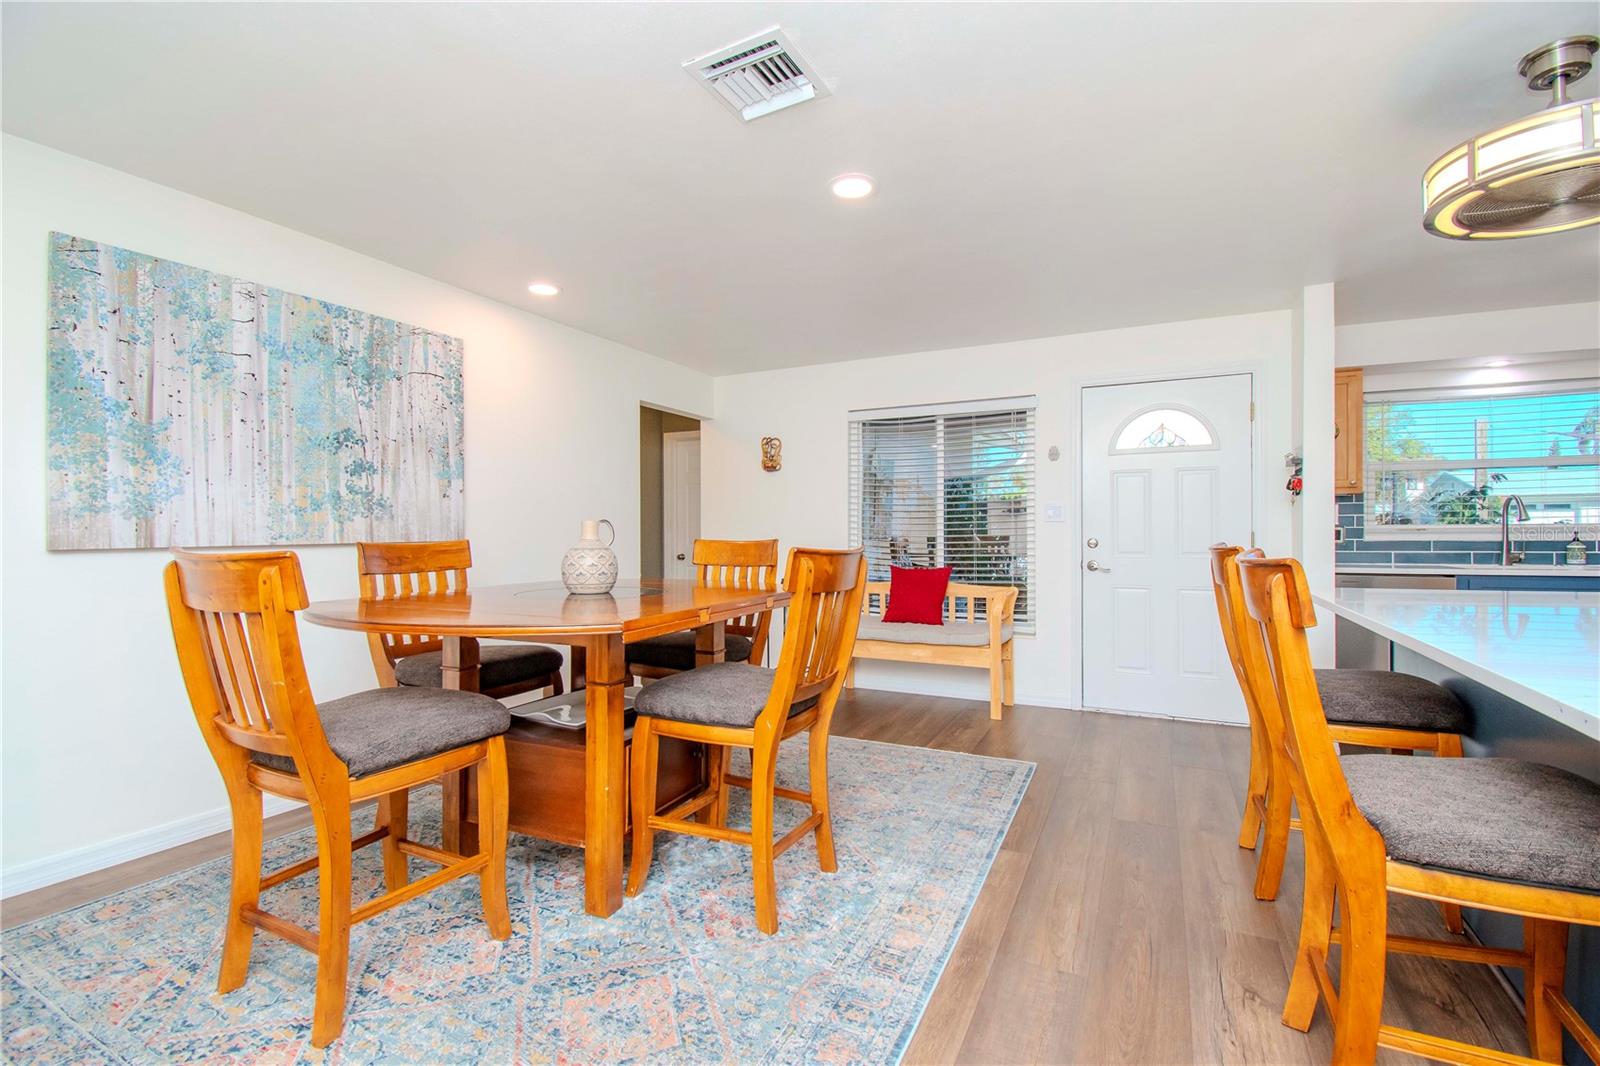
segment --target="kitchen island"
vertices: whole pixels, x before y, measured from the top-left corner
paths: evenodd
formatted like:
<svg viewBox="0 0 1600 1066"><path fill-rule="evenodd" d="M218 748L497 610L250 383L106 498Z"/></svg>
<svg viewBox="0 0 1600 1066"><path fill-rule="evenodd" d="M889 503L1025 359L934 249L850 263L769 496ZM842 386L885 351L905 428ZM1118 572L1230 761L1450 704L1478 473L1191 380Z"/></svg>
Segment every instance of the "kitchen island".
<svg viewBox="0 0 1600 1066"><path fill-rule="evenodd" d="M1469 707L1471 724L1463 746L1468 757L1498 756L1542 762L1600 783L1600 592L1492 591L1427 588L1340 588L1331 596L1314 596L1322 625L1358 626L1389 644L1391 669L1435 680L1453 691ZM1600 928L1573 927L1568 960L1568 996L1591 1026L1600 1026ZM1468 910L1466 919L1474 934L1486 944L1521 947L1521 920L1504 914ZM1567 1063L1587 1062L1567 1037ZM1520 989L1521 973L1507 970L1507 977ZM1574 841L1574 846L1600 847L1600 841Z"/></svg>

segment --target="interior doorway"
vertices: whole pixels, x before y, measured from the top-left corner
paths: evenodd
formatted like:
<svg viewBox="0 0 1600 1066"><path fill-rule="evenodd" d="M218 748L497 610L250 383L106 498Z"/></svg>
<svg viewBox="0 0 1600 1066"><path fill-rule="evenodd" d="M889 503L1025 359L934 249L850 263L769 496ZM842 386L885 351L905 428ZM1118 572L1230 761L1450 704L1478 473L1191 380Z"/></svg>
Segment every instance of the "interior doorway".
<svg viewBox="0 0 1600 1066"><path fill-rule="evenodd" d="M641 404L640 413L640 543L641 577L648 579L689 575L688 559L694 539L699 535L699 502L700 468L699 443L700 422L696 419ZM675 557L681 553L686 557L681 561Z"/></svg>

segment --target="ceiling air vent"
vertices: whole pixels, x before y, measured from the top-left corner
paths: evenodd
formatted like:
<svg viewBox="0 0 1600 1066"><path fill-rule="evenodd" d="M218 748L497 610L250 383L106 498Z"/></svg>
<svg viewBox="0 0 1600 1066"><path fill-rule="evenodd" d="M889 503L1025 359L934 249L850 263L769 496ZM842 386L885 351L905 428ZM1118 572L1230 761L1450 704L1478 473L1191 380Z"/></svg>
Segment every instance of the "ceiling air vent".
<svg viewBox="0 0 1600 1066"><path fill-rule="evenodd" d="M801 56L783 31L777 26L683 64L685 70L732 111L747 121L829 94L829 90L810 63Z"/></svg>

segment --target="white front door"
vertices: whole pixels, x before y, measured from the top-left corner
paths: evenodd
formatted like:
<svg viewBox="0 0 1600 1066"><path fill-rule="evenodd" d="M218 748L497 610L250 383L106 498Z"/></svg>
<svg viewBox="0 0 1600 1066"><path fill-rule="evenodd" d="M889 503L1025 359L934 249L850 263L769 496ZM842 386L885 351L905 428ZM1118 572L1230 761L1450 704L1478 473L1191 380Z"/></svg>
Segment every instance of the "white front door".
<svg viewBox="0 0 1600 1066"><path fill-rule="evenodd" d="M663 577L693 579L692 553L693 543L700 535L700 434L695 431L663 433Z"/></svg>
<svg viewBox="0 0 1600 1066"><path fill-rule="evenodd" d="M1082 393L1082 635L1085 706L1214 721L1244 722L1244 706L1221 639L1209 571L1209 546L1220 541L1252 545L1252 380L1249 373L1086 388Z"/></svg>

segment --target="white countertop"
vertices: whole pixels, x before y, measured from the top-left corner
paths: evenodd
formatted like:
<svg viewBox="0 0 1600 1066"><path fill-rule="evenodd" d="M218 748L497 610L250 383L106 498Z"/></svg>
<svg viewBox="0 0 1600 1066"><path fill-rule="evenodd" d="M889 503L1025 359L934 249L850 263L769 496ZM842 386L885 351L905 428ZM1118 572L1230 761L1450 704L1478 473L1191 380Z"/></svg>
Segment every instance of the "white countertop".
<svg viewBox="0 0 1600 1066"><path fill-rule="evenodd" d="M1600 592L1498 591L1466 591L1445 589L1341 588L1332 597L1314 596L1316 604L1569 726L1600 741Z"/></svg>
<svg viewBox="0 0 1600 1066"><path fill-rule="evenodd" d="M1363 564L1341 565L1335 559L1335 573L1358 574L1469 575L1479 574L1487 575L1587 577L1600 578L1600 565L1588 564L1555 565L1533 564L1516 564L1508 566L1500 564Z"/></svg>

